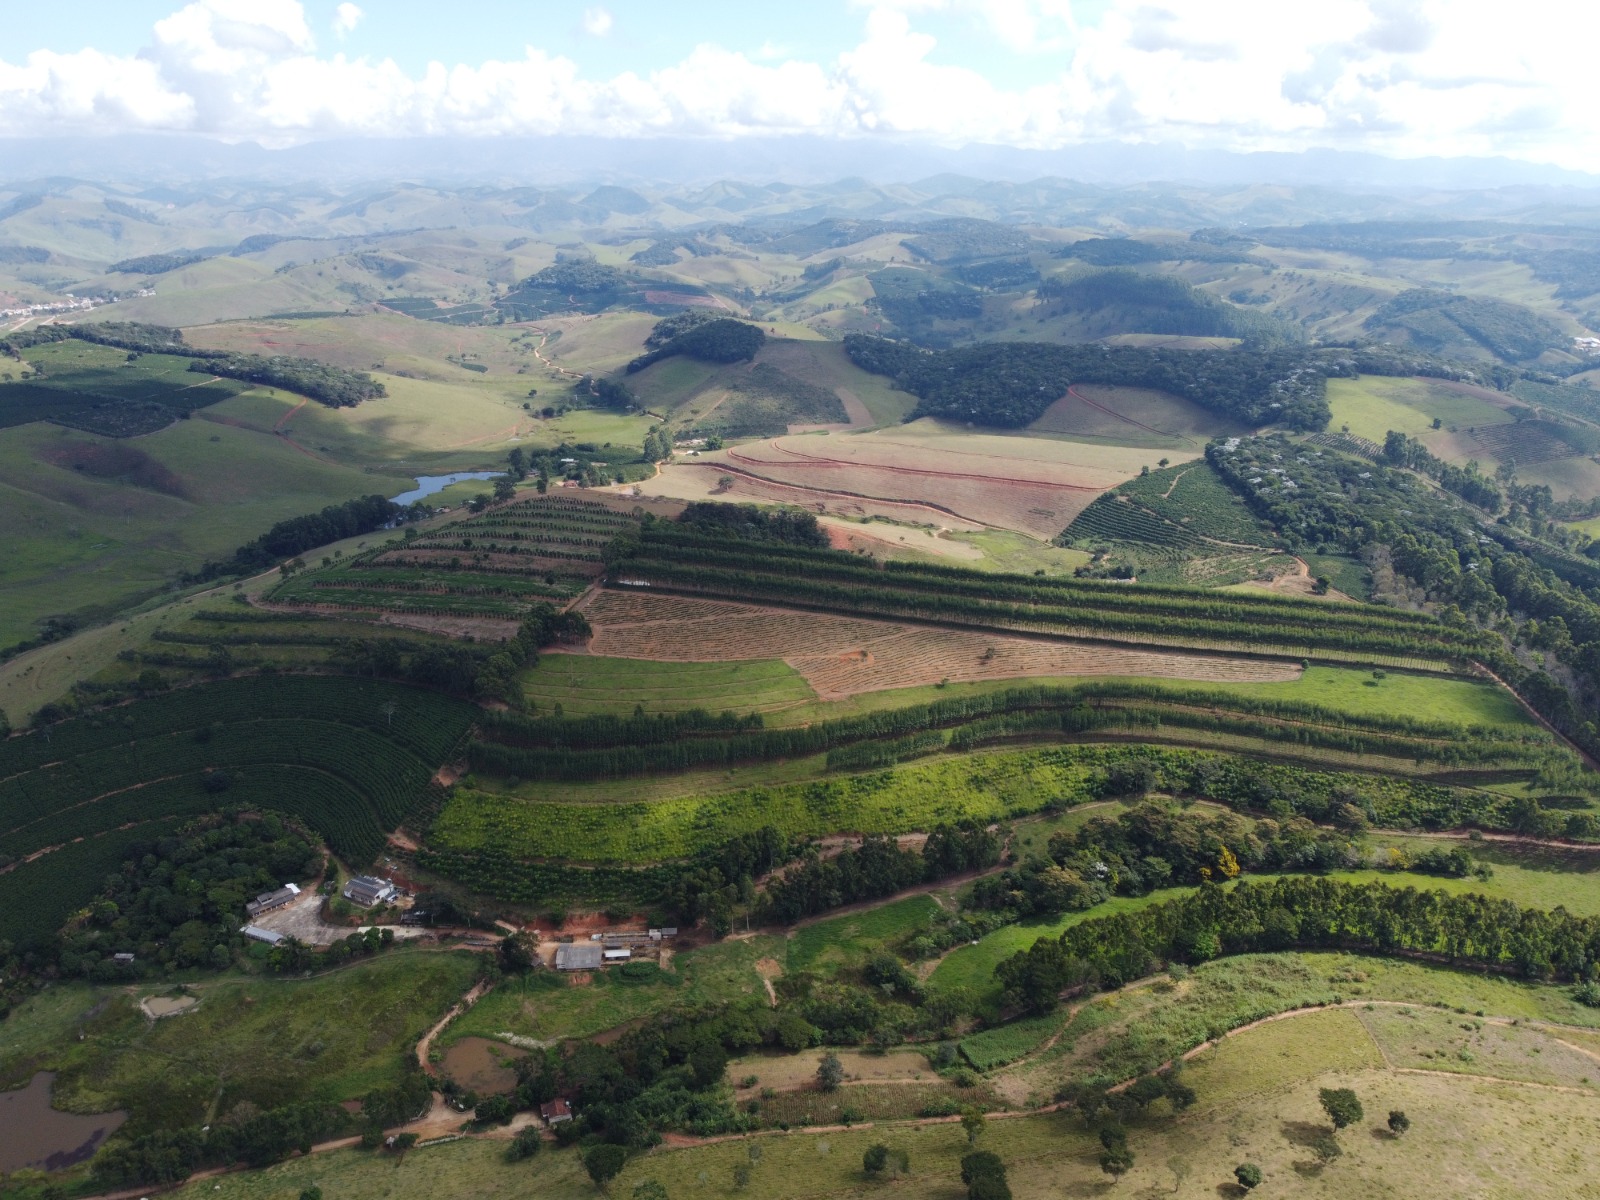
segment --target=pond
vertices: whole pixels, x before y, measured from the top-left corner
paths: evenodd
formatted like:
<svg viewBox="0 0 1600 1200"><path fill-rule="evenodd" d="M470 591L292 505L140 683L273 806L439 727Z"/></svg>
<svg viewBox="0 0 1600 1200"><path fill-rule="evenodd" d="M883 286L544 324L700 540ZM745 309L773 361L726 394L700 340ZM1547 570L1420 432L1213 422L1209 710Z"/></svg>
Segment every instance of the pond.
<svg viewBox="0 0 1600 1200"><path fill-rule="evenodd" d="M483 1094L511 1092L517 1086L517 1077L510 1063L516 1059L526 1057L529 1052L481 1037L466 1037L451 1045L445 1054L442 1065L444 1071L464 1088Z"/></svg>
<svg viewBox="0 0 1600 1200"><path fill-rule="evenodd" d="M26 1168L57 1171L84 1161L91 1157L109 1134L117 1129L126 1119L126 1113L119 1111L93 1115L82 1115L62 1112L50 1107L54 1072L40 1072L24 1088L0 1092L0 1129L5 1133L0 1139L0 1174Z"/></svg>
<svg viewBox="0 0 1600 1200"><path fill-rule="evenodd" d="M458 482L470 480L486 480L496 478L505 472L462 472L437 476L418 476L416 480L418 486L414 489L391 498L392 503L407 505L442 491L447 487Z"/></svg>

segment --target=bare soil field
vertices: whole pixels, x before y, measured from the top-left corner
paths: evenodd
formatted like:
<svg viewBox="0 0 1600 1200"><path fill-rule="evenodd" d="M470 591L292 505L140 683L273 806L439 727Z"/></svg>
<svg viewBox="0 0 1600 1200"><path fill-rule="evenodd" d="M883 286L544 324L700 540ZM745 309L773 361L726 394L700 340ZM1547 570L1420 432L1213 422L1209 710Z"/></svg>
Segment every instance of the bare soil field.
<svg viewBox="0 0 1600 1200"><path fill-rule="evenodd" d="M963 631L933 629L882 621L652 594L598 592L582 606L595 631L589 652L602 656L663 661L733 661L779 658L802 674L823 701L867 692L929 685L945 680L964 682L1050 676L1150 676L1199 681L1259 682L1293 680L1301 669L1292 663L1140 650Z"/></svg>
<svg viewBox="0 0 1600 1200"><path fill-rule="evenodd" d="M877 523L866 525L829 516L818 518L834 549L871 553L881 558L904 557L907 551L958 561L977 562L984 560L983 552L971 544L940 536L935 530Z"/></svg>
<svg viewBox="0 0 1600 1200"><path fill-rule="evenodd" d="M815 512L855 518L878 516L909 523L935 523L942 528L971 533L987 528L982 522L963 519L945 508L913 502L896 502L780 482L755 475L741 468L708 458L663 466L656 478L634 486L643 499L655 501L721 499L729 502L799 504Z"/></svg>
<svg viewBox="0 0 1600 1200"><path fill-rule="evenodd" d="M1047 439L961 432L955 427L922 420L912 425L876 433L791 436L738 446L698 459L701 468L741 473L758 480L867 501L889 501L911 506L922 505L987 527L1010 529L1044 539L1053 537L1099 494L1137 474L1141 466L1154 466L1154 450ZM1170 450L1169 457L1192 458L1198 451Z"/></svg>

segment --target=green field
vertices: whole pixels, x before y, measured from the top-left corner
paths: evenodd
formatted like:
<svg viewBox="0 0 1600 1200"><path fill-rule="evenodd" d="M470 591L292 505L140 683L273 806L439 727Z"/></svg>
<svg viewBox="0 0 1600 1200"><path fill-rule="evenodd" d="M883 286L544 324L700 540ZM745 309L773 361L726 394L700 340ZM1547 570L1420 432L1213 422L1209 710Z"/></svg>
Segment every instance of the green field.
<svg viewBox="0 0 1600 1200"><path fill-rule="evenodd" d="M790 972L813 971L831 972L858 965L896 940L924 929L945 908L929 895L917 895L858 912L829 918L802 926L792 933L788 941L787 966Z"/></svg>
<svg viewBox="0 0 1600 1200"><path fill-rule="evenodd" d="M674 954L666 978L654 983L629 983L615 972L596 972L585 985L551 971L505 981L449 1027L446 1042L470 1036L503 1038L508 1035L542 1040L589 1037L627 1022L671 1008L711 1005L766 995L756 961L783 956L782 939L759 936L752 939L728 940Z"/></svg>
<svg viewBox="0 0 1600 1200"><path fill-rule="evenodd" d="M35 622L46 616L72 612L101 617L165 589L176 573L197 568L208 557L220 558L264 532L274 522L365 494L395 495L409 485L405 476L368 473L299 454L284 439L216 423L199 417L132 441L112 439L38 423L0 431L0 495L9 525L5 604L0 606L0 645L31 636Z"/></svg>
<svg viewBox="0 0 1600 1200"><path fill-rule="evenodd" d="M1140 897L1115 897L1090 910L1006 926L983 937L976 944L959 947L944 957L928 979L929 986L938 989L968 988L991 1005L998 1001L999 990L994 978L995 969L1001 961L1032 946L1035 941L1059 936L1063 931L1087 919L1135 911L1186 893L1190 889L1165 889Z"/></svg>
<svg viewBox="0 0 1600 1200"><path fill-rule="evenodd" d="M983 754L925 762L875 774L644 803L507 802L507 797L458 786L435 824L431 840L441 848L469 850L492 844L514 855L534 855L592 862L647 862L680 857L736 834L774 824L791 836L821 836L847 829L862 833L911 831L972 817L988 819L1034 811L1052 797L1081 792L1092 768L1075 756Z"/></svg>
<svg viewBox="0 0 1600 1200"><path fill-rule="evenodd" d="M1600 1105L1591 1095L1515 1085L1462 1073L1415 1075L1385 1069L1355 1014L1333 1010L1264 1025L1203 1054L1186 1069L1199 1100L1183 1119L1175 1121L1163 1103L1131 1119L1127 1130L1136 1164L1116 1190L1206 1200L1231 1192L1232 1168L1243 1160L1261 1164L1270 1190L1327 1197L1382 1195L1418 1199L1448 1193L1502 1199L1562 1200L1582 1193L1591 1176L1588 1145ZM959 1159L971 1149L958 1123L890 1121L853 1129L800 1130L686 1146L664 1146L633 1156L609 1193L626 1197L644 1180L658 1180L672 1197L756 1195L780 1200L857 1195L886 1186L899 1195L953 1200L962 1195ZM548 1149L530 1164L507 1164L503 1139L467 1139L417 1149L401 1158L343 1149L267 1169L197 1181L177 1194L185 1200L278 1200L311 1185L350 1200L433 1194L476 1200L516 1193L561 1200L583 1200L596 1194L573 1150ZM1111 1186L1097 1164L1100 1144L1077 1118L1062 1112L989 1120L978 1143L1004 1160L1012 1193L1021 1200L1104 1194ZM1318 1087L1354 1087L1366 1108L1366 1121L1339 1137L1344 1155L1328 1167L1317 1166L1308 1145L1327 1125L1318 1103ZM909 1152L911 1175L895 1184L866 1184L861 1173L862 1153L879 1141ZM1377 1132L1389 1108L1405 1109L1414 1126L1398 1144ZM736 1189L732 1168L755 1161L745 1190Z"/></svg>
<svg viewBox="0 0 1600 1200"><path fill-rule="evenodd" d="M414 1042L470 985L478 964L474 955L398 950L306 981L225 977L190 986L201 1002L189 1013L153 1023L142 1015L128 991L67 985L42 992L13 1011L0 1042L0 1080L16 1082L41 1069L57 1070L56 1104L70 1111L95 1112L124 1107L130 1114L129 1132L216 1120L246 1100L261 1109L310 1100L346 1100L397 1081Z"/></svg>
<svg viewBox="0 0 1600 1200"><path fill-rule="evenodd" d="M700 708L715 712L776 712L814 701L816 695L798 672L779 660L716 662L665 662L550 653L524 676L524 692L539 711L551 712L557 704L569 716L602 713L626 714L641 706L646 713L671 712Z"/></svg>
<svg viewBox="0 0 1600 1200"><path fill-rule="evenodd" d="M1433 420L1440 419L1443 429L1511 423L1510 414L1483 400L1450 389L1438 383L1402 378L1362 376L1355 379L1334 378L1328 381L1328 397L1332 413L1329 430L1337 431L1348 425L1351 434L1382 444L1387 432L1395 431L1426 440L1433 431Z"/></svg>

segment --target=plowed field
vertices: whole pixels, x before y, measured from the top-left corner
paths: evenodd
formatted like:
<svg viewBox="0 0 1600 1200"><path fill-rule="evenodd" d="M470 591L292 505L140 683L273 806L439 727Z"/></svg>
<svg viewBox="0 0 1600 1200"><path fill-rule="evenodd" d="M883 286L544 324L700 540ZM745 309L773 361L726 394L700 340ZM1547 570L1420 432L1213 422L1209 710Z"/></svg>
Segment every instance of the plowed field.
<svg viewBox="0 0 1600 1200"><path fill-rule="evenodd" d="M839 497L918 505L994 528L1011 529L1045 539L1053 537L1099 494L1137 474L1141 466L1153 466L1154 451L1049 439L961 433L950 427L925 421L893 430L859 435L793 436L746 444L699 458L697 467ZM1168 456L1193 457L1195 452L1173 451Z"/></svg>
<svg viewBox="0 0 1600 1200"><path fill-rule="evenodd" d="M662 661L725 661L779 658L801 673L822 700L837 699L865 692L929 685L944 680L963 682L1046 676L1148 676L1207 682L1270 682L1296 679L1301 669L1290 663L1056 642L977 632L938 630L883 621L667 596L606 591L595 594L583 608L595 630L589 650L595 655Z"/></svg>

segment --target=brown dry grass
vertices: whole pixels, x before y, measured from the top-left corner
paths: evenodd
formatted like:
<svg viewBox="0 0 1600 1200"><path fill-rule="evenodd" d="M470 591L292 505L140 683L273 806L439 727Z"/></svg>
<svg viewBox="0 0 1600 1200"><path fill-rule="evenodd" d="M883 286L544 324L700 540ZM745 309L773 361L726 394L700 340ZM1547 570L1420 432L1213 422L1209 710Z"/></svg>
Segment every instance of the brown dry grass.
<svg viewBox="0 0 1600 1200"><path fill-rule="evenodd" d="M595 630L590 652L603 656L668 661L731 661L780 658L802 674L821 699L830 700L866 692L921 686L946 680L963 682L1046 676L1151 676L1199 681L1259 682L1296 679L1300 669L1291 663L1130 649L975 632L933 629L892 622L652 594L598 592L585 603L584 610Z"/></svg>

